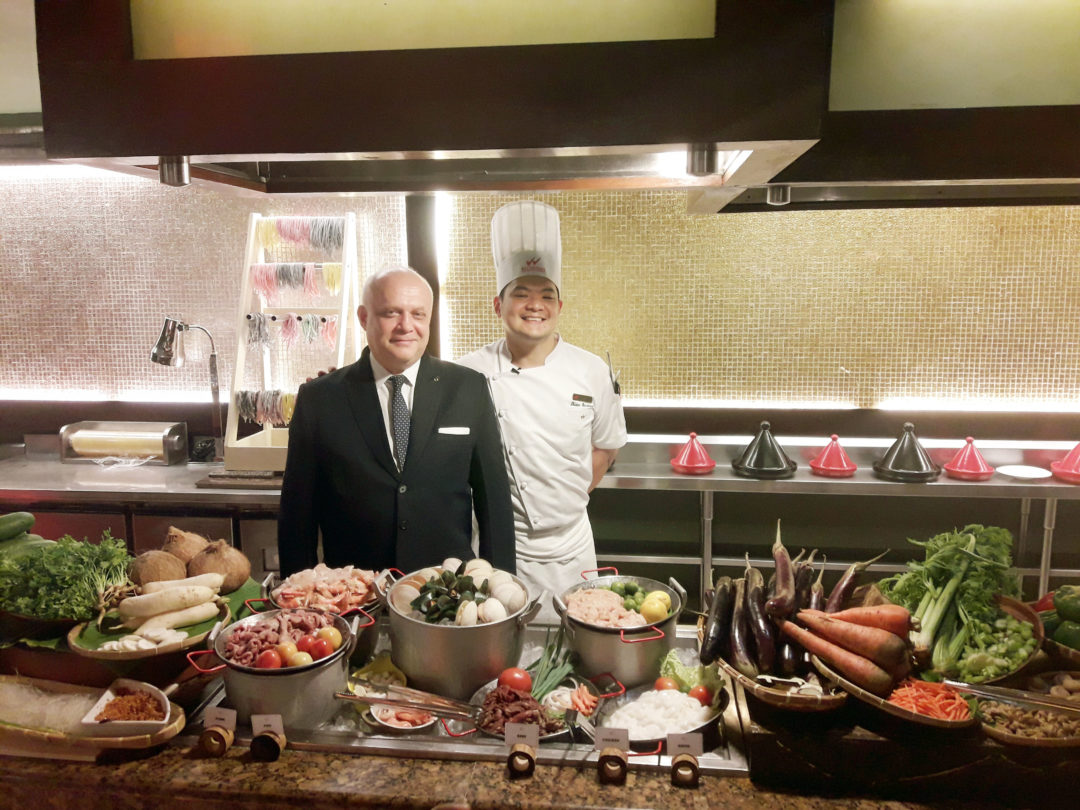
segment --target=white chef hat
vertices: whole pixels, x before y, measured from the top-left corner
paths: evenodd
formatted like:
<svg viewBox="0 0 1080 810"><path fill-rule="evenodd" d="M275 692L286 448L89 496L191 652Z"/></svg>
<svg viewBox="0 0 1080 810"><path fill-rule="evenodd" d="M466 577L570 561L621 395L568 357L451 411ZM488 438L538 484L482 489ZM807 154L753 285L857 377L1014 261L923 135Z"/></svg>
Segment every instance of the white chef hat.
<svg viewBox="0 0 1080 810"><path fill-rule="evenodd" d="M549 278L561 292L561 241L558 211L551 206L537 201L519 201L503 206L495 212L491 224L492 247L497 279L497 295L510 283L521 276L537 276Z"/></svg>

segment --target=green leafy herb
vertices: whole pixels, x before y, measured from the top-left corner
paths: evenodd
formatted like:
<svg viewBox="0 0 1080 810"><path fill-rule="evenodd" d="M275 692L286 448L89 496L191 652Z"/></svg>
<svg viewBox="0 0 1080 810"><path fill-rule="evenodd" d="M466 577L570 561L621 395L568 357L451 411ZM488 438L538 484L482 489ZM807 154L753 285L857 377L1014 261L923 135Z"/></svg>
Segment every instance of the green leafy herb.
<svg viewBox="0 0 1080 810"><path fill-rule="evenodd" d="M99 596L109 586L126 582L131 559L123 540L113 538L106 529L99 544L76 540L69 535L59 539L55 544L38 547L16 560L0 558L0 609L41 619L67 619L88 620L94 616Z"/></svg>
<svg viewBox="0 0 1080 810"><path fill-rule="evenodd" d="M550 629L545 638L545 647L540 658L525 669L532 675L533 684L531 694L539 702L560 685L573 670L574 652L563 647L564 635L562 626L559 627L554 642L548 643Z"/></svg>

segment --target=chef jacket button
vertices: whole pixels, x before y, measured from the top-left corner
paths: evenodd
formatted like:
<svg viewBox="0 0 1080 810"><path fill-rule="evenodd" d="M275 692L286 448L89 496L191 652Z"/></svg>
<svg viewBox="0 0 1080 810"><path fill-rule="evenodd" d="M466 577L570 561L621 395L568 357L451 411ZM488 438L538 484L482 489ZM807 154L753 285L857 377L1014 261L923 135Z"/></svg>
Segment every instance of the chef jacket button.
<svg viewBox="0 0 1080 810"><path fill-rule="evenodd" d="M407 486L405 485L401 485L398 489L399 493L403 494L407 492Z"/></svg>
<svg viewBox="0 0 1080 810"><path fill-rule="evenodd" d="M407 528L407 521L403 520L399 522L399 529L402 530L406 530Z"/></svg>
<svg viewBox="0 0 1080 810"><path fill-rule="evenodd" d="M519 487L523 490L527 489L528 483L527 481L522 481Z"/></svg>
<svg viewBox="0 0 1080 810"><path fill-rule="evenodd" d="M505 418L506 413L505 409L500 409L498 412L498 416L501 418Z"/></svg>
<svg viewBox="0 0 1080 810"><path fill-rule="evenodd" d="M512 446L508 449L509 456L510 455L514 455L516 451L516 447Z"/></svg>

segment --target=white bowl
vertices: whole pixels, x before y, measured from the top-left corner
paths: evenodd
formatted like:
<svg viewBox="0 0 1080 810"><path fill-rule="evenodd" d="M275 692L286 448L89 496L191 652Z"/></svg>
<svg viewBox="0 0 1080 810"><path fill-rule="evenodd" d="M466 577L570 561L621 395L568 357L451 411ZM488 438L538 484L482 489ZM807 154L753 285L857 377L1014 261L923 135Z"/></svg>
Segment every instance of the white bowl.
<svg viewBox="0 0 1080 810"><path fill-rule="evenodd" d="M395 710L395 708L387 706L373 705L371 708L371 714L375 721L385 728L400 732L412 732L424 730L433 726L436 720L435 716L430 716L430 720L419 725L414 726L400 725L395 724L384 718L390 718Z"/></svg>
<svg viewBox="0 0 1080 810"><path fill-rule="evenodd" d="M170 713L170 703L162 691L151 685L140 681L128 679L118 679L112 683L80 723L83 735L96 736L121 737L155 733L168 725ZM162 707L165 716L163 720L119 720L99 721L95 719L108 703L118 696L118 692L146 692Z"/></svg>

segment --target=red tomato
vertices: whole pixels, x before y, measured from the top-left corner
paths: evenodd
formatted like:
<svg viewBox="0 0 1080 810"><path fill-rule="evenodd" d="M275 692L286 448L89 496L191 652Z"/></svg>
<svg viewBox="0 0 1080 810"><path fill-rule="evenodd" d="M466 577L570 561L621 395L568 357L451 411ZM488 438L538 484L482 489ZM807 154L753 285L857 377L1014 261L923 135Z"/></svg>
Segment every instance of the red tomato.
<svg viewBox="0 0 1080 810"><path fill-rule="evenodd" d="M296 643L296 647L299 652L310 652L311 647L317 640L315 636L306 634L299 638Z"/></svg>
<svg viewBox="0 0 1080 810"><path fill-rule="evenodd" d="M514 667L503 670L498 679L499 686L506 686L524 692L530 692L532 687L532 679L528 672L520 668Z"/></svg>
<svg viewBox="0 0 1080 810"><path fill-rule="evenodd" d="M678 690L680 685L673 679L668 677L660 677L654 682L654 690Z"/></svg>
<svg viewBox="0 0 1080 810"><path fill-rule="evenodd" d="M689 696L696 699L704 706L709 706L712 701L712 695L706 687L702 685L697 685L689 690Z"/></svg>
<svg viewBox="0 0 1080 810"><path fill-rule="evenodd" d="M333 653L333 645L328 639L322 638L317 638L310 646L308 651L314 660L319 660Z"/></svg>
<svg viewBox="0 0 1080 810"><path fill-rule="evenodd" d="M282 665L282 659L279 653L274 649L267 649L260 653L256 658L255 665L258 668L280 668Z"/></svg>
<svg viewBox="0 0 1080 810"><path fill-rule="evenodd" d="M1052 591L1043 595L1036 603L1034 607L1036 611L1054 610L1054 592Z"/></svg>

